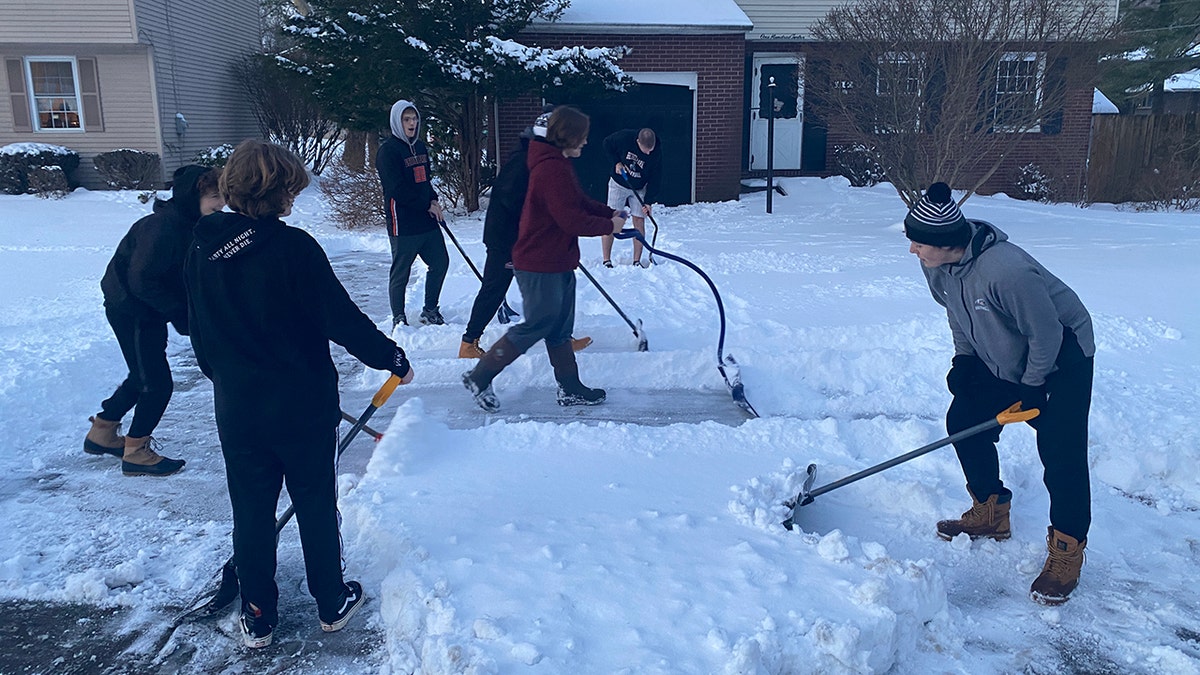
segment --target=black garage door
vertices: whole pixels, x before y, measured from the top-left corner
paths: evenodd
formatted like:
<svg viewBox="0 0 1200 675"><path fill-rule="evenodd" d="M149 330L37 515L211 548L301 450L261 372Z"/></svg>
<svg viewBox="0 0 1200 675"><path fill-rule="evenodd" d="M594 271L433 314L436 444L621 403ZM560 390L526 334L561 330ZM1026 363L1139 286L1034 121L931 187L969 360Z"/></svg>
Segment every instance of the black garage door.
<svg viewBox="0 0 1200 675"><path fill-rule="evenodd" d="M606 201L608 177L614 165L603 151L603 138L620 129L650 127L662 140L664 173L658 203L672 206L691 202L692 187L693 119L693 92L686 86L642 84L626 93L591 99L576 97L571 101L562 102L574 104L591 117L589 142L575 163L577 173L586 192L598 201Z"/></svg>

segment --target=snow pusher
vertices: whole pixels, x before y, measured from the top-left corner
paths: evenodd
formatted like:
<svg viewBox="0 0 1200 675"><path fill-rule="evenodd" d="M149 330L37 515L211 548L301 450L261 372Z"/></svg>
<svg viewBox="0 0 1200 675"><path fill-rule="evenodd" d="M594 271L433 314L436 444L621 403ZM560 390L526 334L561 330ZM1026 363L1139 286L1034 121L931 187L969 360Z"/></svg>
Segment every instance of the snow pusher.
<svg viewBox="0 0 1200 675"><path fill-rule="evenodd" d="M648 340L645 333L641 319L634 322L625 314L610 295L605 290L583 264L579 262L578 267L588 279L597 289L601 294L612 306L626 323L630 326L637 341L637 351L642 352L648 352Z"/></svg>
<svg viewBox="0 0 1200 675"><path fill-rule="evenodd" d="M1021 410L1021 402L1017 402L993 418L929 444L818 488L812 489L816 474L816 464L809 464L806 470L806 476L799 494L793 499L784 502L783 506L789 510L789 516L781 523L787 530L792 530L800 508L813 502L815 498L826 493L898 465L958 441L1006 424L1031 420L1039 415L1040 409Z"/></svg>
<svg viewBox="0 0 1200 675"><path fill-rule="evenodd" d="M452 242L475 275L482 284L484 278L450 229L444 218L437 221L450 238ZM514 318L519 317L519 314L509 306L505 297L496 313L497 320L502 324L509 324Z"/></svg>
<svg viewBox="0 0 1200 675"><path fill-rule="evenodd" d="M219 581L215 590L205 589L172 623L166 635L167 639L183 623L215 614L225 608L239 596L240 587L232 555L224 564L216 577ZM338 444L337 453L339 457L359 433L365 430L378 441L383 435L368 428L367 423L376 411L384 405L401 382L398 376L392 374L374 395L371 402L357 420L343 412L343 419L354 420L354 424ZM294 505L290 505L277 520L275 529L277 538L295 513Z"/></svg>
<svg viewBox="0 0 1200 675"><path fill-rule="evenodd" d="M723 354L726 331L726 318L722 300L714 283L697 265L681 257L655 249L652 245L646 242L644 236L635 229L625 229L613 236L619 239L635 239L642 243L649 253L680 263L696 272L708 285L714 296L718 311L720 328L717 349L717 367L727 385L736 404L753 417L757 418L759 415L746 397L737 362L731 355Z"/></svg>

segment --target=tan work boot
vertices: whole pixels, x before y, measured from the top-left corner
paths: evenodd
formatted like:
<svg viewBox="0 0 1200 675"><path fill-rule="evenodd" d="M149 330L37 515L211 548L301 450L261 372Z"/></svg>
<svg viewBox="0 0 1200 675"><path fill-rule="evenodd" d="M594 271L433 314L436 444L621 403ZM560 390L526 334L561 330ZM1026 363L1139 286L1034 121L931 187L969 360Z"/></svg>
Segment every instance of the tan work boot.
<svg viewBox="0 0 1200 675"><path fill-rule="evenodd" d="M1030 590L1032 599L1036 602L1047 605L1058 605L1067 601L1070 593L1076 588L1085 556L1086 539L1081 542L1055 529L1051 525L1048 529L1047 541L1048 555L1042 571L1032 584Z"/></svg>
<svg viewBox="0 0 1200 675"><path fill-rule="evenodd" d="M593 340L587 336L579 338L571 338L571 345L574 352L582 351L592 344Z"/></svg>
<svg viewBox="0 0 1200 675"><path fill-rule="evenodd" d="M460 346L458 358L481 358L485 352L480 346L478 338L470 342L463 341Z"/></svg>
<svg viewBox="0 0 1200 675"><path fill-rule="evenodd" d="M125 438L117 433L120 423L101 419L97 416L93 416L88 418L92 425L85 437L84 450L87 454L98 455L107 454L116 457L122 457L124 452Z"/></svg>
<svg viewBox="0 0 1200 675"><path fill-rule="evenodd" d="M936 526L938 536L943 539L949 541L959 534L966 533L972 539L987 537L997 540L1005 540L1011 537L1010 521L1009 517L1011 502L998 503L999 495L991 495L985 502L979 502L972 494L973 506L958 519L939 521Z"/></svg>
<svg viewBox="0 0 1200 675"><path fill-rule="evenodd" d="M122 473L127 476L148 475L163 476L172 474L180 470L185 464L184 460L173 459L161 456L152 446L153 436L135 438L126 436L125 441L122 465Z"/></svg>

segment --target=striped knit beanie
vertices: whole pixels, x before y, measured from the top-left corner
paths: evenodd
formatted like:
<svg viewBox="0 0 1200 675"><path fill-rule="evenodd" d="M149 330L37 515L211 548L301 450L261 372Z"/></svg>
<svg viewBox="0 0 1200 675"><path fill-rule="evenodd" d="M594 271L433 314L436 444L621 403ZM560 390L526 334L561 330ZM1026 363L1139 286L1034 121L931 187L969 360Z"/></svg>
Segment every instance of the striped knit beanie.
<svg viewBox="0 0 1200 675"><path fill-rule="evenodd" d="M952 198L950 186L943 182L938 182L929 186L925 194L909 212L904 221L906 236L914 242L927 245L943 247L964 247L969 243L971 236L971 227Z"/></svg>

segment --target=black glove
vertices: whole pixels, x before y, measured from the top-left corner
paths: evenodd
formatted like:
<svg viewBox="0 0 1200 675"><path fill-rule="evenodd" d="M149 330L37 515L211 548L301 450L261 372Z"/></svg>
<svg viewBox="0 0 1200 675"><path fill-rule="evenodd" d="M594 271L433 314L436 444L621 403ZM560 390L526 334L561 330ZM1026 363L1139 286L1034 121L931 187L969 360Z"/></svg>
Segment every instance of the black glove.
<svg viewBox="0 0 1200 675"><path fill-rule="evenodd" d="M946 377L947 387L951 394L958 395L964 393L982 370L986 370L986 366L978 356L961 354L953 357L952 366Z"/></svg>
<svg viewBox="0 0 1200 675"><path fill-rule="evenodd" d="M398 345L394 352L392 365L387 369L392 373L402 379L408 374L411 369L410 365L403 350Z"/></svg>
<svg viewBox="0 0 1200 675"><path fill-rule="evenodd" d="M1021 409L1025 411L1036 409L1041 409L1046 405L1047 399L1046 389L1044 385L1033 386L1024 384L1019 384L1019 390L1021 401Z"/></svg>

